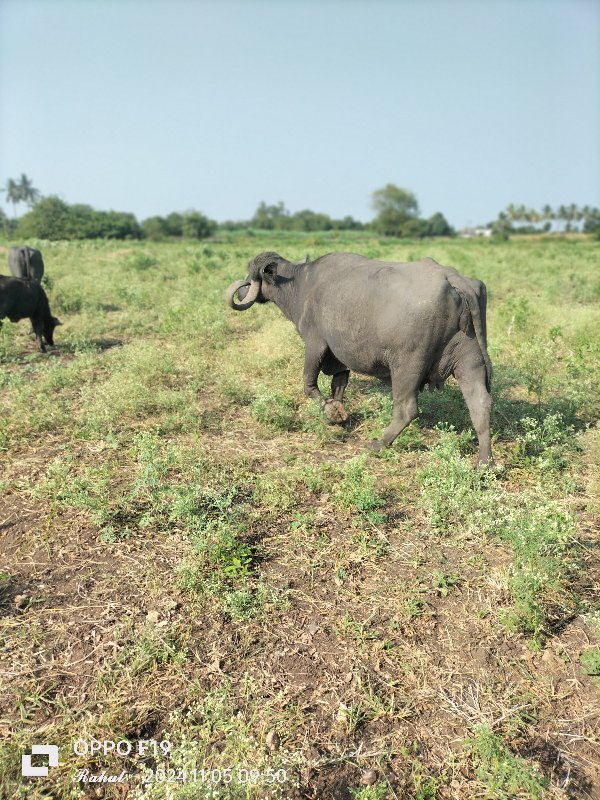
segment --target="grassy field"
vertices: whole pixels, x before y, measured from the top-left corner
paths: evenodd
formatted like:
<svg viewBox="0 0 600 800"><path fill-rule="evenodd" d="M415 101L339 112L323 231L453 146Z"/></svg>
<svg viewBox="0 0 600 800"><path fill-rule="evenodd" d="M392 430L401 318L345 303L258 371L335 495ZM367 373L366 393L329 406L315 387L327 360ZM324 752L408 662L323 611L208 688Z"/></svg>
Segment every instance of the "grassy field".
<svg viewBox="0 0 600 800"><path fill-rule="evenodd" d="M407 242L360 237L255 237L200 243L38 243L44 254L51 308L63 321L50 354L37 354L26 320L0 332L0 798L196 800L202 798L351 798L355 800L600 797L598 541L600 470L600 245L583 239ZM456 382L420 397L421 415L380 458L365 453L362 446L387 424L392 409L389 391L375 380L352 375L345 405L351 416L344 428L329 426L302 393L302 343L291 324L270 304L237 314L224 307L224 287L245 275L248 260L267 248L295 260L339 249L404 262L427 255L487 282L490 354L495 366L493 434L496 468L473 471L474 434ZM21 756L34 743L59 745L61 763L44 778L21 778ZM93 740L132 743L131 754L88 752ZM88 783L77 778L102 772L126 775L120 783ZM139 740L155 741L140 754Z"/></svg>

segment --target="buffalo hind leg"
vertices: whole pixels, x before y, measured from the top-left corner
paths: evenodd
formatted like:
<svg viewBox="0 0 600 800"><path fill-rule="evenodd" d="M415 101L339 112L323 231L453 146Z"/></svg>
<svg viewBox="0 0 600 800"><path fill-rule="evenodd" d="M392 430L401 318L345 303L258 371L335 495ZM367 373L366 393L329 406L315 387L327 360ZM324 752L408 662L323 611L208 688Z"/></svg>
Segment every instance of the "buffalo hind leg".
<svg viewBox="0 0 600 800"><path fill-rule="evenodd" d="M380 452L383 448L388 447L408 424L418 416L417 393L417 387L412 387L408 391L405 383L399 388L394 385L394 377L392 376L393 410L392 422L384 429L381 439L374 440L367 445L368 449L374 452Z"/></svg>
<svg viewBox="0 0 600 800"><path fill-rule="evenodd" d="M483 363L478 367L465 370L456 370L455 375L468 408L471 419L478 438L479 448L477 463L483 465L493 462L491 451L491 434L490 429L491 397L487 389L486 380L486 369Z"/></svg>

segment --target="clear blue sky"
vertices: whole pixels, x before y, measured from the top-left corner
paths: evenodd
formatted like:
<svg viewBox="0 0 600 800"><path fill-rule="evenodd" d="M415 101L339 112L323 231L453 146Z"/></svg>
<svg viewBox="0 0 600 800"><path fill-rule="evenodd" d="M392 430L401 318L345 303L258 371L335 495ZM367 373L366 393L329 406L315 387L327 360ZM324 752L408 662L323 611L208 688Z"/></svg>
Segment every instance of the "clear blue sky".
<svg viewBox="0 0 600 800"><path fill-rule="evenodd" d="M372 218L371 192L391 181L416 193L424 216L441 210L454 226L488 222L510 202L536 207L573 203L600 206L600 1L589 0L219 0L0 0L0 184L25 172L44 195L57 194L69 203L82 202L104 210L132 211L138 218L195 208L218 220L250 218L260 201L282 202L293 212L304 208L366 220Z"/></svg>

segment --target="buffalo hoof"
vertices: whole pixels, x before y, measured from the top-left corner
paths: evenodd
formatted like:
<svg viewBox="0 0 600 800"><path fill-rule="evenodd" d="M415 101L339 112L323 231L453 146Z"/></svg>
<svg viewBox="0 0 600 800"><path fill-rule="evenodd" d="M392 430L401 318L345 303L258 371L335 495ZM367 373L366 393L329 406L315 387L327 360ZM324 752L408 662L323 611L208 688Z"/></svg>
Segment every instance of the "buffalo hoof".
<svg viewBox="0 0 600 800"><path fill-rule="evenodd" d="M348 415L342 403L335 400L328 400L324 406L324 412L329 422L333 424L341 424L347 421Z"/></svg>
<svg viewBox="0 0 600 800"><path fill-rule="evenodd" d="M378 439L374 439L365 446L367 450L373 453L380 453L384 448L385 450L385 445L383 441Z"/></svg>

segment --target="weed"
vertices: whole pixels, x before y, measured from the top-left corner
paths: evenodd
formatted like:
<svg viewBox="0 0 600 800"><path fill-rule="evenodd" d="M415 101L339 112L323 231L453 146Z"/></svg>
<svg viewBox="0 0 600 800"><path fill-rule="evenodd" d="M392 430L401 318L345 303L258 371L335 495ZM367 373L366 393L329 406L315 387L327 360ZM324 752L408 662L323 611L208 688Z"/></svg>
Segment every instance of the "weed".
<svg viewBox="0 0 600 800"><path fill-rule="evenodd" d="M158 260L153 256L147 253L140 251L138 251L129 256L126 261L126 269L132 269L139 272L144 272L158 265Z"/></svg>
<svg viewBox="0 0 600 800"><path fill-rule="evenodd" d="M440 571L435 571L433 574L433 578L432 585L442 597L446 597L452 588L456 586L460 583L460 578L456 573L446 574Z"/></svg>
<svg viewBox="0 0 600 800"><path fill-rule="evenodd" d="M363 455L347 460L339 470L342 479L335 489L335 497L338 504L343 508L349 508L363 515L374 525L385 521L386 516L377 510L385 506L385 500L375 490L377 479L367 468L367 455Z"/></svg>
<svg viewBox="0 0 600 800"><path fill-rule="evenodd" d="M499 800L513 800L520 797L530 800L542 800L548 782L540 773L538 769L512 753L499 736L495 734L486 726L478 726L474 731L474 736L466 741L466 751L470 756L478 779L482 782L493 797Z"/></svg>
<svg viewBox="0 0 600 800"><path fill-rule="evenodd" d="M592 647L584 650L580 657L580 663L585 674L592 676L600 676L600 649L597 647Z"/></svg>
<svg viewBox="0 0 600 800"><path fill-rule="evenodd" d="M511 463L526 467L534 466L541 471L546 470L554 470L564 468L568 463L565 453L569 446L573 446L574 429L572 425L565 425L561 413L546 415L542 420L529 417L521 418L519 426L522 432L516 436L516 450Z"/></svg>
<svg viewBox="0 0 600 800"><path fill-rule="evenodd" d="M388 783L379 782L373 785L360 788L350 788L350 793L354 800L388 800L395 795L390 793L390 788Z"/></svg>

